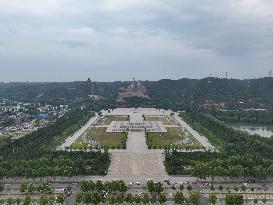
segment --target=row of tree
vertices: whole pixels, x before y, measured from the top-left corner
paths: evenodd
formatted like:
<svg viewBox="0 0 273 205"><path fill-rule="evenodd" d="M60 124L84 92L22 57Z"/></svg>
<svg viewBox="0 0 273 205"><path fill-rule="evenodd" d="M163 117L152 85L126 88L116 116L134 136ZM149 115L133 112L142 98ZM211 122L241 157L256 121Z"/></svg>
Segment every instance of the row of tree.
<svg viewBox="0 0 273 205"><path fill-rule="evenodd" d="M207 110L207 112L208 112L219 120L231 123L239 122L248 123L255 123L272 124L273 122L273 115L272 111L264 110L234 110L224 111L216 109Z"/></svg>
<svg viewBox="0 0 273 205"><path fill-rule="evenodd" d="M107 152L101 153L100 151L87 153L85 152L61 152L45 153L43 157L37 159L27 160L6 160L0 161L0 177L3 176L15 177L18 176L39 177L52 176L61 176L84 175L106 175L110 162L109 154Z"/></svg>
<svg viewBox="0 0 273 205"><path fill-rule="evenodd" d="M173 197L175 204L184 204L195 205L199 205L200 201L201 194L198 192L194 192L190 193L189 197L183 196L185 195L181 192L176 192Z"/></svg>
<svg viewBox="0 0 273 205"><path fill-rule="evenodd" d="M182 114L183 119L195 129L208 138L210 142L216 146L220 152L196 153L190 153L166 152L166 170L171 174L191 174L203 178L209 176L229 176L234 177L249 176L261 178L268 176L273 176L273 162L271 158L273 152L272 139L263 138L255 136L251 136L243 132L235 130L208 114L196 111L191 111L186 113Z"/></svg>
<svg viewBox="0 0 273 205"><path fill-rule="evenodd" d="M39 198L39 203L40 205L55 204L55 203L59 204L63 204L65 199L65 195L63 194L53 195L49 196L45 194L41 194ZM32 201L31 197L28 195L26 195L23 199L19 198L14 199L12 198L11 197L6 200L0 200L0 204L4 204L11 205L15 204L18 205L22 204L25 205L30 205Z"/></svg>

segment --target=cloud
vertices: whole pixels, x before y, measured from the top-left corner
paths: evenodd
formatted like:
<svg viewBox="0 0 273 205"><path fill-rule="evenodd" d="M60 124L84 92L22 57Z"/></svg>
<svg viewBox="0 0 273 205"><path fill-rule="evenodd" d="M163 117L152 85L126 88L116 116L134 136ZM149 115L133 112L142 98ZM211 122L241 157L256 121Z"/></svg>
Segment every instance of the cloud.
<svg viewBox="0 0 273 205"><path fill-rule="evenodd" d="M88 43L83 42L79 41L63 41L60 43L68 47L69 48L75 48L84 47L88 46Z"/></svg>
<svg viewBox="0 0 273 205"><path fill-rule="evenodd" d="M151 0L147 1L143 0L125 0L127 1L121 0L106 0L101 3L100 8L107 11L122 11L130 9L135 9L144 8L148 6L154 6L158 4L161 4L161 1L157 1Z"/></svg>
<svg viewBox="0 0 273 205"><path fill-rule="evenodd" d="M245 78L245 74L262 76L272 68L273 36L273 2L269 0L194 0L190 1L170 0L80 0L76 1L70 0L0 0L0 37L2 44L0 48L1 55L0 64L0 81L13 78L21 79L21 75L16 76L11 72L12 68L23 68L25 73L30 73L35 78L36 68L41 66L39 62L43 63L44 70L47 64L58 72L63 72L67 79L73 80L74 74L77 73L78 77L84 79L88 72L92 72L94 77L103 80L130 79L132 74L141 78L158 79L165 76L177 76L204 77L213 72L220 76L227 71L235 77ZM66 68L70 72L65 72Z"/></svg>
<svg viewBox="0 0 273 205"><path fill-rule="evenodd" d="M72 34L81 35L92 35L96 34L96 30L92 28L87 26L83 26L83 27L76 28L72 28L67 31L68 32Z"/></svg>
<svg viewBox="0 0 273 205"><path fill-rule="evenodd" d="M0 10L2 14L28 14L40 16L45 15L52 15L59 8L61 1L55 0L45 0L47 1L41 0L23 0L25 1L17 0L1 0L0 3Z"/></svg>

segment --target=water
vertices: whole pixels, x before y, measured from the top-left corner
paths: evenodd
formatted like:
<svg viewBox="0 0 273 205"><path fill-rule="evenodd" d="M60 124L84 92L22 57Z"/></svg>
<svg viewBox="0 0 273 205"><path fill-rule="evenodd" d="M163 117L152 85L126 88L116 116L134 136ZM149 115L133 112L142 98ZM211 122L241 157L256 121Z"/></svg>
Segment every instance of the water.
<svg viewBox="0 0 273 205"><path fill-rule="evenodd" d="M273 134L273 126L269 125L257 124L239 123L232 123L230 124L233 128L238 129L242 131L245 131L252 135L256 134L261 136L262 137L270 138Z"/></svg>

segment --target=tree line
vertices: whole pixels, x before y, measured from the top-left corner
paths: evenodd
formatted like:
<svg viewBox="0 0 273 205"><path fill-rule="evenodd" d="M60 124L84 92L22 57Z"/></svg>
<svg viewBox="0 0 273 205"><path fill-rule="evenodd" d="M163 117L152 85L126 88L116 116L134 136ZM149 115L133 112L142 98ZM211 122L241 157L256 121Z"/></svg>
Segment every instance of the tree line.
<svg viewBox="0 0 273 205"><path fill-rule="evenodd" d="M165 160L166 170L171 174L189 174L204 178L210 176L250 177L263 178L267 176L273 176L273 162L271 158L273 152L272 139L270 139L249 135L248 134L234 129L209 114L191 110L185 113L181 113L181 115L186 122L199 132L208 138L210 142L218 148L219 152L208 152L204 153L199 152L191 153L179 153L175 151L166 151L166 162Z"/></svg>
<svg viewBox="0 0 273 205"><path fill-rule="evenodd" d="M272 124L273 122L273 115L272 111L264 110L234 110L224 111L213 109L211 110L207 110L208 113L220 120L225 122L232 123L238 122L247 123L253 123Z"/></svg>

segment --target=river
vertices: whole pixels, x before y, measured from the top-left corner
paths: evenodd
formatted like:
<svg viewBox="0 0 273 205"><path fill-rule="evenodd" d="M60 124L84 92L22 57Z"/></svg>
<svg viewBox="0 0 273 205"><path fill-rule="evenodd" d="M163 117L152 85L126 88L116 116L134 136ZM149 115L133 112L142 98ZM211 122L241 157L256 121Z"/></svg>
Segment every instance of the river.
<svg viewBox="0 0 273 205"><path fill-rule="evenodd" d="M242 131L245 131L252 135L256 134L261 136L262 137L270 138L273 134L273 124L272 126L270 125L259 124L241 123L230 123L229 125L236 129L238 129Z"/></svg>

